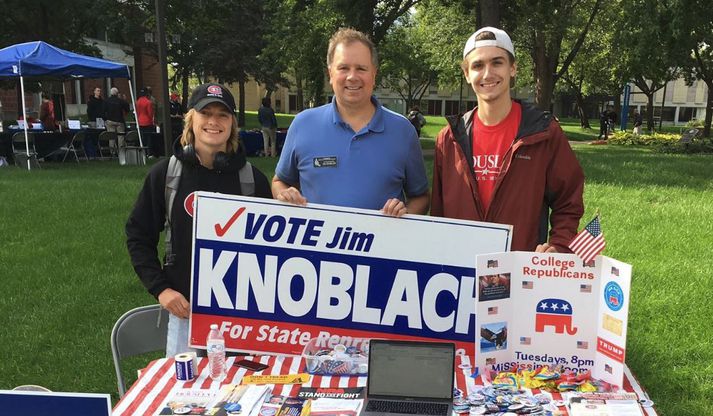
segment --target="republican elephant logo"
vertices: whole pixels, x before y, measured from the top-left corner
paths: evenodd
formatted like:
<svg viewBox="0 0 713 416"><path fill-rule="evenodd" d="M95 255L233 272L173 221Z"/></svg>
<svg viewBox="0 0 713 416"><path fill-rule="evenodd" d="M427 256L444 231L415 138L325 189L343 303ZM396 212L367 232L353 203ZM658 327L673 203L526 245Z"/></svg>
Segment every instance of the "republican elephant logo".
<svg viewBox="0 0 713 416"><path fill-rule="evenodd" d="M540 301L536 307L535 332L544 332L546 326L553 326L556 334L561 334L566 331L570 336L576 334L577 328L572 326L572 308L570 303L562 299L548 298Z"/></svg>

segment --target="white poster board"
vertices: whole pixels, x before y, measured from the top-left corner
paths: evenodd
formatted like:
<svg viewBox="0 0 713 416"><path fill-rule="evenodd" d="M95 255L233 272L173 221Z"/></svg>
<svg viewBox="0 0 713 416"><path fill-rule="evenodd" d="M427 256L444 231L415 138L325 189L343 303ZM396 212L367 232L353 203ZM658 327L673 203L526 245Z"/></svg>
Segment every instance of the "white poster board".
<svg viewBox="0 0 713 416"><path fill-rule="evenodd" d="M511 252L477 256L477 316L476 361L478 368L499 371L512 371L535 368L545 365L558 366L565 370L585 371L591 369L593 377L622 387L623 378L631 273L631 265L603 256L598 256L587 265L575 254L549 254L526 252Z"/></svg>
<svg viewBox="0 0 713 416"><path fill-rule="evenodd" d="M475 254L510 250L512 226L414 215L397 218L386 216L378 211L312 204L302 207L271 200L198 192L195 198L192 293L191 300L190 344L195 347L204 347L209 324L216 323L224 333L228 350L288 354L300 354L312 337L330 344L356 345L371 338L411 339L454 342L461 353L474 356L475 318Z"/></svg>

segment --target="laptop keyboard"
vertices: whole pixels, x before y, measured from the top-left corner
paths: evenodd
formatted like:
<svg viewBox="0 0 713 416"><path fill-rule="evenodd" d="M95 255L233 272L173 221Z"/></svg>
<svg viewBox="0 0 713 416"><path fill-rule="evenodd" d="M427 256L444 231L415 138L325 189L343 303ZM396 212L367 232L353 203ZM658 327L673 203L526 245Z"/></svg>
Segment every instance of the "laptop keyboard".
<svg viewBox="0 0 713 416"><path fill-rule="evenodd" d="M369 412L395 413L433 415L445 415L449 408L448 404L442 403L422 402L400 401L376 400L369 400L367 403L366 411Z"/></svg>

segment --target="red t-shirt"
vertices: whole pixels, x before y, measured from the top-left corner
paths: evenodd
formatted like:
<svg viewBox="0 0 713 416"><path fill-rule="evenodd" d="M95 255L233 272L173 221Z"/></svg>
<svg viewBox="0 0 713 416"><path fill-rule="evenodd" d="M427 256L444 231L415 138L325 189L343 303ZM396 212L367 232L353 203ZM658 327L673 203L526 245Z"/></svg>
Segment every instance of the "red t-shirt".
<svg viewBox="0 0 713 416"><path fill-rule="evenodd" d="M150 99L142 95L136 102L136 109L138 117L138 122L139 126L144 127L150 127L154 126L154 114L153 105Z"/></svg>
<svg viewBox="0 0 713 416"><path fill-rule="evenodd" d="M505 119L496 125L488 126L484 125L476 113L474 118L473 129L473 160L472 167L474 171L477 183L478 193L486 213L489 208L497 179L501 171L504 157L516 136L521 118L521 105L513 100L510 112Z"/></svg>

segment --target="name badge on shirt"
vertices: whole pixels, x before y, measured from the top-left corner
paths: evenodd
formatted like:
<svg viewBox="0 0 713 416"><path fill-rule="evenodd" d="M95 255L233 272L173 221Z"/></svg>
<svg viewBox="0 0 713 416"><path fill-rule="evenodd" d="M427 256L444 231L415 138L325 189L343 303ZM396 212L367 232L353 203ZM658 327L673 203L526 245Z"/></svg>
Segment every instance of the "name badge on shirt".
<svg viewBox="0 0 713 416"><path fill-rule="evenodd" d="M317 168L328 167L336 167L337 165L337 158L336 156L333 156L329 157L317 157L313 158L313 167Z"/></svg>

